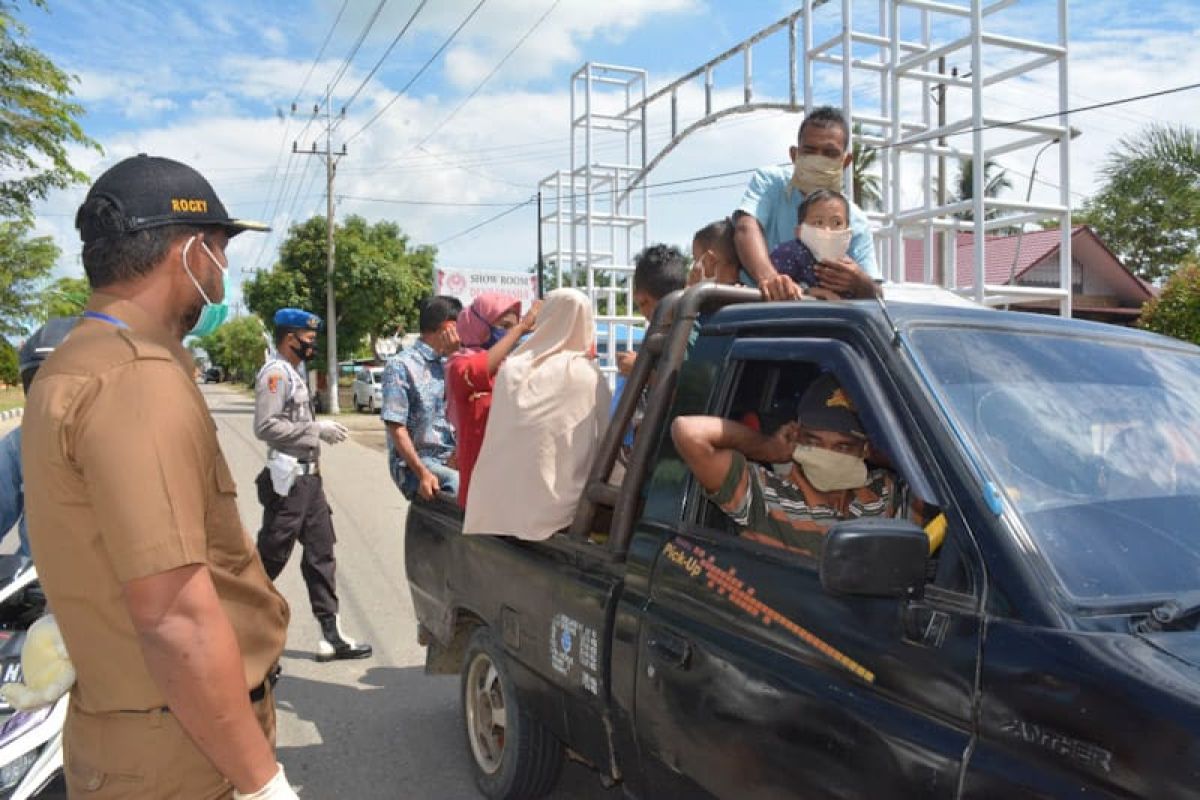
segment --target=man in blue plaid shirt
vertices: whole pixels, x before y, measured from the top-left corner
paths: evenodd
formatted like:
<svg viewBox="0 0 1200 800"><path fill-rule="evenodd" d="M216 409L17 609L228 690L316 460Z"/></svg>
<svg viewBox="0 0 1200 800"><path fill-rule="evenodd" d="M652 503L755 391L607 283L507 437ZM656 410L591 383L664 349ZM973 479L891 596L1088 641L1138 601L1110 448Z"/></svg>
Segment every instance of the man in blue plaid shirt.
<svg viewBox="0 0 1200 800"><path fill-rule="evenodd" d="M398 488L410 501L415 495L427 500L439 491L456 496L458 489L458 474L454 458L455 450L454 429L446 417L444 358L460 348L454 322L463 306L456 298L436 295L424 303L420 313L420 338L414 345L389 360L382 377L382 417L388 432L389 471Z"/></svg>

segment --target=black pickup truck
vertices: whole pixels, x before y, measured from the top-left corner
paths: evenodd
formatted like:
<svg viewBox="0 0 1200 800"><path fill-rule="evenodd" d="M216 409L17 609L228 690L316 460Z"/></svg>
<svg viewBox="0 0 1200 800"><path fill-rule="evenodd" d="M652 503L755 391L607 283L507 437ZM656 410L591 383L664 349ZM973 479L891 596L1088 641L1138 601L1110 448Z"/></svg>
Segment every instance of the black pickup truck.
<svg viewBox="0 0 1200 800"><path fill-rule="evenodd" d="M1200 788L1200 349L1142 332L1027 313L873 301L762 303L749 290L700 286L664 301L602 445L572 527L540 543L461 534L461 513L444 498L412 505L407 521L406 566L430 673L461 673L462 719L478 787L489 798L535 798L553 789L565 754L591 765L602 779L635 798L1197 797ZM709 414L756 421L766 431L792 418L803 387L824 372L833 372L858 408L876 454L933 513L945 536L935 550L927 531L906 520L847 520L829 530L815 559L746 538L706 497L674 450L669 421L681 414ZM610 480L624 431L644 387L645 413L619 486Z"/></svg>

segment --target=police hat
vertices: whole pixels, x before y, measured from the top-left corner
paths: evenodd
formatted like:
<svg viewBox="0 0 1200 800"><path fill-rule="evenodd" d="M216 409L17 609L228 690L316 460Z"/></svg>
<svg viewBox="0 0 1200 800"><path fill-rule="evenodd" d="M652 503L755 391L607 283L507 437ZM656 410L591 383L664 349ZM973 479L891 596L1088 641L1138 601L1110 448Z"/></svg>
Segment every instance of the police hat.
<svg viewBox="0 0 1200 800"><path fill-rule="evenodd" d="M276 329L283 328L296 329L319 330L323 329L323 321L319 316L305 310L296 308L282 308L275 313L273 321Z"/></svg>
<svg viewBox="0 0 1200 800"><path fill-rule="evenodd" d="M130 233L162 226L180 224L202 226L210 225L223 227L231 237L245 230L266 231L270 228L265 223L231 218L210 184L198 171L184 164L170 159L140 154L121 161L102 174L91 187L84 202L101 196L114 204L120 214L115 230L92 215L82 219L77 213L76 226L84 242L118 233Z"/></svg>
<svg viewBox="0 0 1200 800"><path fill-rule="evenodd" d="M851 400L836 378L831 373L824 373L811 383L803 394L798 407L798 422L805 427L817 430L824 430L847 434L866 439L865 432Z"/></svg>

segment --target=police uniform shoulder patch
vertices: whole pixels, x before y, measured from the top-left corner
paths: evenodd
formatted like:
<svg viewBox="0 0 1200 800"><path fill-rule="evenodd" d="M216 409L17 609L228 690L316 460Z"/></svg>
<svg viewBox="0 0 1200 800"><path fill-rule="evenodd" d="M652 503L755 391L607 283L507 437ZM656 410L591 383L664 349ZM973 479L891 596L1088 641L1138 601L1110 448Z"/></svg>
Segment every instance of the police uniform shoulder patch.
<svg viewBox="0 0 1200 800"><path fill-rule="evenodd" d="M280 376L277 372L274 372L269 375L267 384L269 392L273 394L277 392Z"/></svg>

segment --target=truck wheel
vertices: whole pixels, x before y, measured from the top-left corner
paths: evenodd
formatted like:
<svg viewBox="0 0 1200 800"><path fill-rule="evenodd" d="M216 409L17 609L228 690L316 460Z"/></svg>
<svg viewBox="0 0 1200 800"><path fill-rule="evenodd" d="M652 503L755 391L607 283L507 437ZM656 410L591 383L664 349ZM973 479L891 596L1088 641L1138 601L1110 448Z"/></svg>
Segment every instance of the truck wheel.
<svg viewBox="0 0 1200 800"><path fill-rule="evenodd" d="M468 645L462 671L461 693L464 728L479 790L490 800L533 800L547 794L557 782L563 761L562 743L542 725L523 710L506 666L504 656L488 629L481 627L474 632Z"/></svg>

